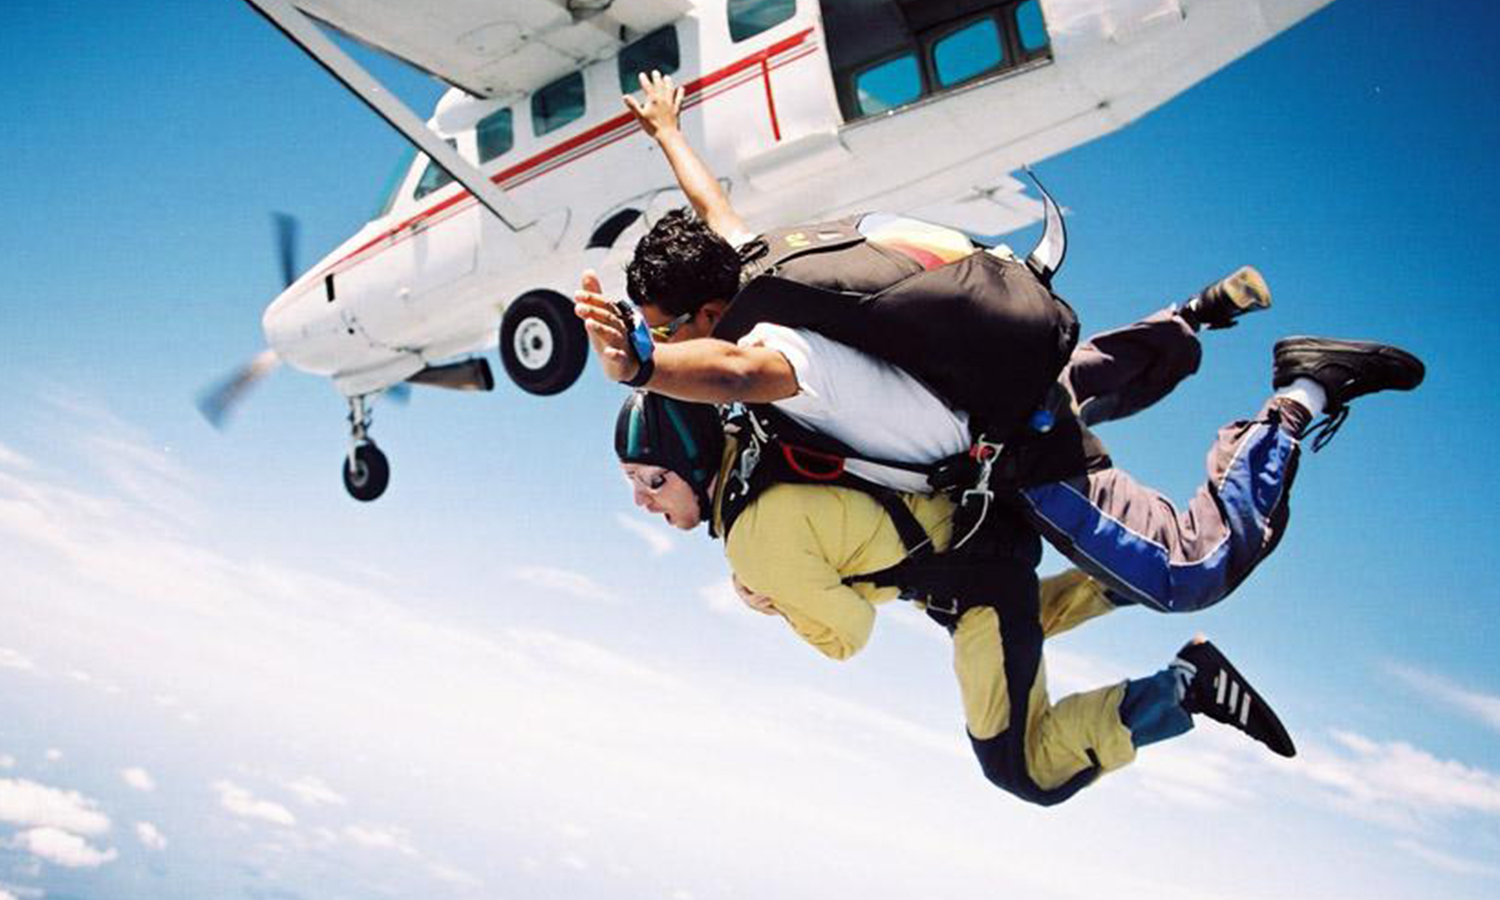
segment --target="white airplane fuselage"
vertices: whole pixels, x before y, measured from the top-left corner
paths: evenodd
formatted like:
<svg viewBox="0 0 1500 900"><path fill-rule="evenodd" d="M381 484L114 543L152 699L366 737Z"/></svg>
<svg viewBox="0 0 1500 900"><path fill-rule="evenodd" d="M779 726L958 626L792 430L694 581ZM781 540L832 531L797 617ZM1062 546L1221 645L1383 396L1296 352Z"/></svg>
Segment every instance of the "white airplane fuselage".
<svg viewBox="0 0 1500 900"><path fill-rule="evenodd" d="M829 32L819 0L797 0L792 17L746 40L732 41L723 2L702 2L673 23L681 61L672 77L687 89L681 127L712 169L727 180L735 206L752 228L823 219L871 208L906 212L982 233L1002 233L1036 220L1041 208L1006 174L1122 127L1316 10L1331 0L1040 0L1047 47L1042 55L863 117L850 118L847 86L842 108L830 45L848 39ZM417 197L428 161L419 154L392 195L389 207L293 283L265 312L262 323L268 343L285 362L330 379L349 397L376 393L436 363L492 348L506 307L528 293L569 298L584 267L598 267L609 288L620 289L619 262L645 223L683 200L664 157L621 104L621 74L613 55L583 66L583 115L538 136L528 98L480 99L455 89L443 97L428 125L536 219L531 249L456 182ZM509 106L514 145L494 159L479 164L475 124ZM646 215L608 248L585 249L601 224L626 207Z"/></svg>

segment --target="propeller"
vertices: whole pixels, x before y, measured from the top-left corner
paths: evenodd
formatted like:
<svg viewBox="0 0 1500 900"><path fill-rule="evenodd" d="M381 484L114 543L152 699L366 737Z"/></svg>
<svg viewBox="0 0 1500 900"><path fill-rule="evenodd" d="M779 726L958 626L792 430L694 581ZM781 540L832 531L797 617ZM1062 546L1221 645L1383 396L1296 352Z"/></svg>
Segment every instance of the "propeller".
<svg viewBox="0 0 1500 900"><path fill-rule="evenodd" d="M397 382L384 389L384 395L389 399L402 406L409 405L412 391L410 384L406 382Z"/></svg>
<svg viewBox="0 0 1500 900"><path fill-rule="evenodd" d="M268 348L200 395L196 404L207 421L217 429L223 429L231 412L255 385L278 368L281 362L274 350ZM276 212L272 216L278 261L282 277L283 289L290 286L297 277L297 246L299 238L299 221L287 213Z"/></svg>
<svg viewBox="0 0 1500 900"><path fill-rule="evenodd" d="M280 361L274 350L266 349L257 355L248 363L202 394L197 401L198 409L213 427L221 430L225 425L229 414L237 403L261 380L279 367Z"/></svg>

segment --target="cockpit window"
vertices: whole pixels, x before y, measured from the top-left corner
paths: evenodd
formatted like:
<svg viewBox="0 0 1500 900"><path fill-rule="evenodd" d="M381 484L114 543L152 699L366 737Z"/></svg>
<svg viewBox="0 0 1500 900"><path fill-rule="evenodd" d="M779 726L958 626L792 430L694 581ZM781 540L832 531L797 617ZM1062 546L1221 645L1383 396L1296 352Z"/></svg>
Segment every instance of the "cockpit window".
<svg viewBox="0 0 1500 900"><path fill-rule="evenodd" d="M964 26L937 40L933 47L933 61L939 87L946 87L959 84L998 67L1004 62L1005 52L998 24L993 18L983 18Z"/></svg>
<svg viewBox="0 0 1500 900"><path fill-rule="evenodd" d="M728 0L727 9L730 34L732 41L739 42L761 33L794 16L796 4L794 0Z"/></svg>
<svg viewBox="0 0 1500 900"><path fill-rule="evenodd" d="M418 200L452 182L453 178L447 171L438 166L436 162L430 161L423 173L414 191L413 198ZM446 139L446 143L453 148L456 144L455 139Z"/></svg>
<svg viewBox="0 0 1500 900"><path fill-rule="evenodd" d="M1048 38L1040 5L1036 0L1026 0L1016 8L1015 13L1022 49L1028 53L1044 50L1048 47Z"/></svg>
<svg viewBox="0 0 1500 900"><path fill-rule="evenodd" d="M476 126L476 138L480 164L482 164L498 157L511 149L514 144L513 116L511 108L504 108L482 119Z"/></svg>
<svg viewBox="0 0 1500 900"><path fill-rule="evenodd" d="M617 59L622 93L628 94L640 90L639 74L655 70L667 75L680 68L680 50L675 28L669 25L649 34L621 50Z"/></svg>
<svg viewBox="0 0 1500 900"><path fill-rule="evenodd" d="M1046 62L1051 56L1042 6L1037 0L819 0L829 61L840 108L847 122L881 113L986 78Z"/></svg>
<svg viewBox="0 0 1500 900"><path fill-rule="evenodd" d="M856 94L860 115L870 115L896 108L919 98L923 88L920 67L914 54L907 54L866 69L855 78Z"/></svg>
<svg viewBox="0 0 1500 900"><path fill-rule="evenodd" d="M387 177L382 195L383 199L374 217L377 219L383 217L391 211L398 199L401 186L410 170L416 153L415 148L408 146L403 151L395 167Z"/></svg>
<svg viewBox="0 0 1500 900"><path fill-rule="evenodd" d="M574 72L538 90L531 98L534 134L540 136L557 129L581 117L585 110L585 84L582 72Z"/></svg>

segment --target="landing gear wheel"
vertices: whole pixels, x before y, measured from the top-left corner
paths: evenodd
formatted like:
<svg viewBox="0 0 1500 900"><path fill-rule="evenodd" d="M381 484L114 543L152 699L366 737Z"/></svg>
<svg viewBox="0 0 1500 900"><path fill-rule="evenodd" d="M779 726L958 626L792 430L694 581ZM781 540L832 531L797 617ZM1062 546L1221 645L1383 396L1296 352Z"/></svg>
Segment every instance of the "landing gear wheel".
<svg viewBox="0 0 1500 900"><path fill-rule="evenodd" d="M355 446L352 464L349 458L345 458L343 469L343 481L348 493L356 499L365 502L373 501L384 493L389 481L389 467L386 457L372 441Z"/></svg>
<svg viewBox="0 0 1500 900"><path fill-rule="evenodd" d="M573 384L581 373L588 356L587 338L583 324L573 313L571 302L560 295L548 292L528 294L511 303L502 319L499 341L501 359L510 378L523 390L536 395L552 395L560 392Z"/></svg>

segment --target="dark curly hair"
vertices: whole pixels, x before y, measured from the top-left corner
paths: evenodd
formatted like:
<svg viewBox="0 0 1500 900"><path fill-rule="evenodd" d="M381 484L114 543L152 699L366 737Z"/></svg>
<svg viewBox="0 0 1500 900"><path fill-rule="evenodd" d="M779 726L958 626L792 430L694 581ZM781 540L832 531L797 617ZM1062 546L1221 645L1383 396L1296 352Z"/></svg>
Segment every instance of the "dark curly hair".
<svg viewBox="0 0 1500 900"><path fill-rule="evenodd" d="M627 290L631 299L641 305L652 305L673 316L696 311L706 302L714 299L729 300L738 292L741 262L737 251L687 207L667 212L639 242L627 270Z"/></svg>

